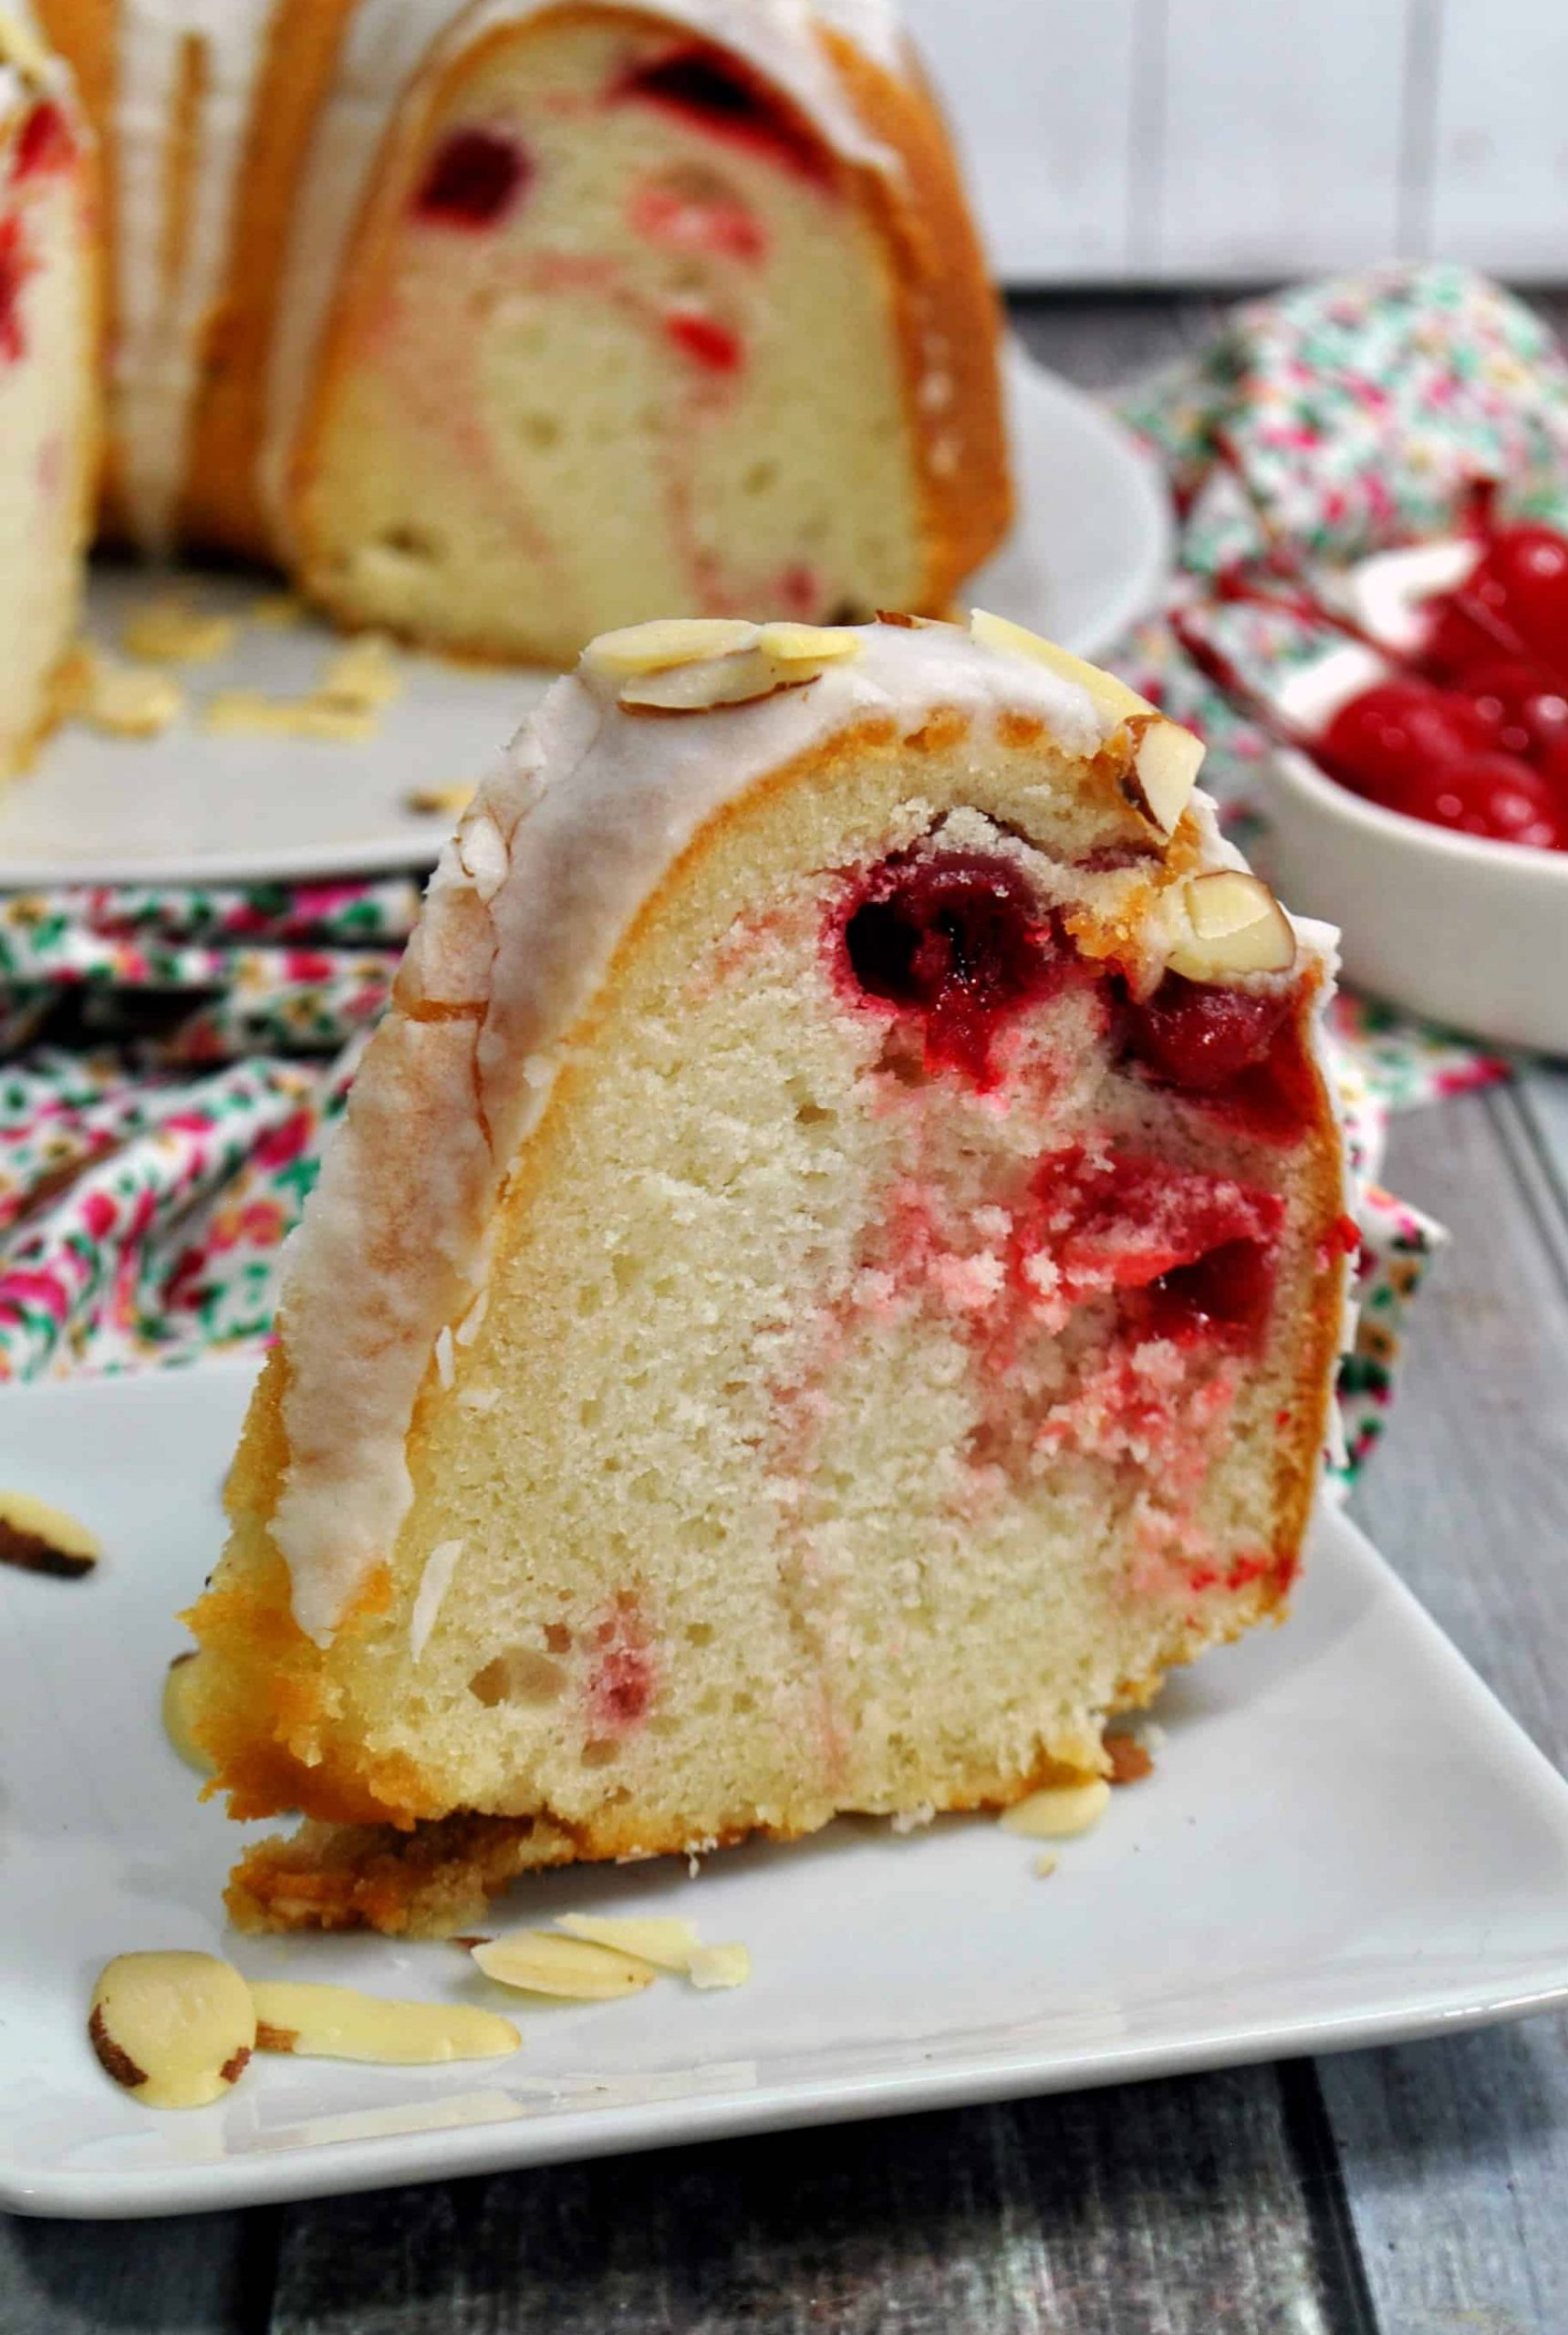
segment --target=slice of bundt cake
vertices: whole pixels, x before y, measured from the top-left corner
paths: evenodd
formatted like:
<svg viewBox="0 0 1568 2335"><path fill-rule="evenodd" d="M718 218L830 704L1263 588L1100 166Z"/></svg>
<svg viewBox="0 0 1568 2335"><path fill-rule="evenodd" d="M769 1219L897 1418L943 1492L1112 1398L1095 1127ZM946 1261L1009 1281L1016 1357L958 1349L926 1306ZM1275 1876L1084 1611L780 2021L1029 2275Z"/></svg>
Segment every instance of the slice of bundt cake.
<svg viewBox="0 0 1568 2335"><path fill-rule="evenodd" d="M106 153L114 322L109 496L112 522L155 550L183 540L279 560L335 616L496 657L571 661L591 633L661 611L863 616L889 600L938 612L1004 531L1010 509L997 371L997 314L948 139L888 0L36 0L43 22L79 73Z"/></svg>
<svg viewBox="0 0 1568 2335"><path fill-rule="evenodd" d="M591 633L666 609L803 618L867 615L885 602L941 612L957 584L997 542L1009 509L997 393L995 311L943 131L889 25L873 51L826 34L799 5L756 9L500 8L483 36L464 19L403 104L344 267L344 282L286 492L304 586L331 611L490 655L571 661Z"/></svg>
<svg viewBox="0 0 1568 2335"><path fill-rule="evenodd" d="M233 1538L192 1620L202 1647L193 1723L240 1817L297 1808L316 1821L244 1859L229 1900L241 1924L441 1929L524 1866L804 1833L844 1810L903 1813L1006 1803L1060 1769L1097 1769L1106 1714L1147 1700L1164 1670L1280 1607L1298 1562L1340 1332L1346 1244L1340 1145L1313 1036L1330 981L1329 936L1290 922L1189 794L1201 748L1118 683L996 618L966 630L894 618L862 628L663 623L597 640L477 797L449 849L290 1260L280 1324L230 1485Z"/></svg>
<svg viewBox="0 0 1568 2335"><path fill-rule="evenodd" d="M0 777L24 764L59 710L59 677L78 618L97 456L97 304L90 160L67 73L20 23L0 16Z"/></svg>

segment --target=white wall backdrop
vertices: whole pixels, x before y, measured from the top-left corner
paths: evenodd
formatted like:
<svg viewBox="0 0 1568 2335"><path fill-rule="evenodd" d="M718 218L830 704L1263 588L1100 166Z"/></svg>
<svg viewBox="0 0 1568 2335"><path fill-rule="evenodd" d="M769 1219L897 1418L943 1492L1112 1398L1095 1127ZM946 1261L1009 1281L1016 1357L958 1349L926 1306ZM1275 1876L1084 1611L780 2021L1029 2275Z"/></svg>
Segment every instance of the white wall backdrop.
<svg viewBox="0 0 1568 2335"><path fill-rule="evenodd" d="M1401 255L1459 257L1513 278L1568 280L1568 0L905 0L909 17L960 131L998 268L1012 284L1250 280Z"/></svg>

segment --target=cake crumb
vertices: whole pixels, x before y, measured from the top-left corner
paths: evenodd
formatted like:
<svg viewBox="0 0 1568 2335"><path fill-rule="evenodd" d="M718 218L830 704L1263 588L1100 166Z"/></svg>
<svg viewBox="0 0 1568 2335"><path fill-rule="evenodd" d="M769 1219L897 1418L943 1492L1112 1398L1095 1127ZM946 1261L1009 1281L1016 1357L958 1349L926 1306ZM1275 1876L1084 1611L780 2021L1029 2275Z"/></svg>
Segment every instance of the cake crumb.
<svg viewBox="0 0 1568 2335"><path fill-rule="evenodd" d="M1126 1785L1143 1780L1152 1772L1153 1761L1146 1744L1127 1734L1110 1733L1104 1738L1104 1748L1110 1763L1109 1780L1114 1785Z"/></svg>
<svg viewBox="0 0 1568 2335"><path fill-rule="evenodd" d="M928 1827L934 1821L936 1811L933 1803L926 1802L911 1810L897 1813L890 1819L891 1830L897 1835L907 1835L916 1831Z"/></svg>
<svg viewBox="0 0 1568 2335"><path fill-rule="evenodd" d="M1044 1852L1036 1859L1033 1869L1035 1875L1043 1878L1051 1876L1057 1869L1059 1860L1054 1852Z"/></svg>
<svg viewBox="0 0 1568 2335"><path fill-rule="evenodd" d="M196 663L212 661L228 652L239 630L236 618L197 608L175 595L165 595L131 612L120 630L120 646L128 655L158 663Z"/></svg>

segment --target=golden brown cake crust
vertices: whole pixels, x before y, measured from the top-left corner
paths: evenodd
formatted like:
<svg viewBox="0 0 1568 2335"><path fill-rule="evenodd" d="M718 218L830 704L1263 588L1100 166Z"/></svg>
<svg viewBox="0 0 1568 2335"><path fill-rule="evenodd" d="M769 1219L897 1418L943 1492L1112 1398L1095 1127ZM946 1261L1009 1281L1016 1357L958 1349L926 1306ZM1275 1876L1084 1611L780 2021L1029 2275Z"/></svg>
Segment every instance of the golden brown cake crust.
<svg viewBox="0 0 1568 2335"><path fill-rule="evenodd" d="M824 36L868 132L893 150L902 165L903 184L896 189L868 174L867 198L889 214L888 242L895 271L909 412L920 455L926 509L926 579L918 611L944 615L958 586L998 547L1014 515L997 359L1002 320L947 129L925 76L913 63L908 79L895 79L839 35Z"/></svg>

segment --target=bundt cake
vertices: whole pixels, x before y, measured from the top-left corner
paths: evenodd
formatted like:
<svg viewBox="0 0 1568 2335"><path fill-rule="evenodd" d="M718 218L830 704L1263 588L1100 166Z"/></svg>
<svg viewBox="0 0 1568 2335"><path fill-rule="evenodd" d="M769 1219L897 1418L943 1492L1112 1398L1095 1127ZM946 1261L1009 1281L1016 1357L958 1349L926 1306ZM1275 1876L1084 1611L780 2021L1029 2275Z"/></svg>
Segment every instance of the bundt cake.
<svg viewBox="0 0 1568 2335"><path fill-rule="evenodd" d="M90 153L67 73L20 22L0 16L0 777L25 763L58 710L62 668L75 631L97 462L97 265Z"/></svg>
<svg viewBox="0 0 1568 2335"><path fill-rule="evenodd" d="M666 0L655 7L482 0L33 0L37 19L75 67L101 138L112 254L109 501L119 527L153 548L182 541L276 560L332 615L489 657L570 662L588 635L661 610L805 618L867 615L882 601L937 611L1002 534L1010 511L995 363L997 318L946 136L886 0Z"/></svg>
<svg viewBox="0 0 1568 2335"><path fill-rule="evenodd" d="M242 1925L452 1928L521 1868L806 1833L843 1810L901 1815L1008 1803L1063 1770L1099 1770L1106 1714L1149 1698L1165 1669L1280 1608L1298 1563L1341 1329L1346 1246L1340 1141L1314 1045L1333 936L1288 919L1190 792L1201 747L1121 684L997 618L962 628L893 617L857 629L716 620L647 625L597 640L477 794L447 853L288 1261L278 1330L228 1488L233 1534L193 1621L192 1727L237 1817L302 1810L305 1832L247 1854L229 1894Z"/></svg>

